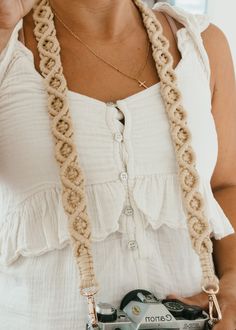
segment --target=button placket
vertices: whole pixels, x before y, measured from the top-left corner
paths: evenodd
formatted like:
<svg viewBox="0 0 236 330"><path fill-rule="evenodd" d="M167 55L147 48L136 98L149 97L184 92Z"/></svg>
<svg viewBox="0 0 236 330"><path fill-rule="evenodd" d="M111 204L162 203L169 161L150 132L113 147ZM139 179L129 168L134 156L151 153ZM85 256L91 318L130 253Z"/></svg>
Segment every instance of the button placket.
<svg viewBox="0 0 236 330"><path fill-rule="evenodd" d="M125 164L126 155L125 154L124 135L125 126L121 123L119 117L120 117L125 116L123 112L120 108L117 103L111 102L106 103L106 104L109 109L109 116L107 117L112 118L112 120L110 119L109 123L113 133L113 139L116 144L117 144L116 148L118 148L119 152L119 156L121 160L123 165Z"/></svg>
<svg viewBox="0 0 236 330"><path fill-rule="evenodd" d="M134 251L138 249L138 244L136 240L136 236L135 232L136 230L134 222L132 218L128 218L126 223L127 239L127 246L129 250Z"/></svg>
<svg viewBox="0 0 236 330"><path fill-rule="evenodd" d="M114 133L113 137L114 135L114 140L119 143L123 142L123 134L119 131L118 130ZM108 102L107 105L108 107L112 107L114 110L114 108L118 110L116 111L121 111L118 106L117 103L112 102Z"/></svg>
<svg viewBox="0 0 236 330"><path fill-rule="evenodd" d="M129 156L127 151L127 147L126 145L127 141L124 141L124 136L123 132L125 129L125 123L122 133L118 131L114 133L114 140L119 143L120 152L120 156L122 163L122 169L119 175L119 179L122 183L126 191L126 203L123 209L123 213L126 217L125 222L126 220L126 230L127 238L126 243L126 248L134 253L134 257L138 251L138 243L136 239L136 228L134 218L134 210L132 206L130 195L129 178L129 174L127 168L128 160ZM112 106L117 108L119 111L124 112L119 108L118 104L112 104ZM116 124L120 126L119 123Z"/></svg>

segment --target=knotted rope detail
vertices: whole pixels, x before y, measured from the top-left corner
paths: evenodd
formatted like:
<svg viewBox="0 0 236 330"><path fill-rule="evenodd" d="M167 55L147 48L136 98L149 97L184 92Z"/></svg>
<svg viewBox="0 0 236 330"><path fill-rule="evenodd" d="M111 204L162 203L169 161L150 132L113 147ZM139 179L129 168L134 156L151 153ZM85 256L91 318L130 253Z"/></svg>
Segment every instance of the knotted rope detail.
<svg viewBox="0 0 236 330"><path fill-rule="evenodd" d="M63 206L68 217L68 228L71 240L72 247L76 262L78 266L80 275L80 286L81 290L89 289L95 292L98 287L95 277L91 247L91 229L87 211L85 189L85 181L84 176L79 165L79 161L75 143L72 122L69 110L67 95L68 90L66 81L64 77L60 56L60 46L56 36L56 32L53 20L53 15L48 0L42 0L35 6L33 16L35 23L34 33L38 42L38 47L40 58L40 69L44 77L48 94L48 109L51 120L51 127L55 143L55 156L60 168L60 177L62 185L62 196Z"/></svg>
<svg viewBox="0 0 236 330"><path fill-rule="evenodd" d="M96 292L98 287L95 277L91 247L91 227L87 212L85 189L85 180L79 164L79 160L74 141L74 135L67 97L68 90L62 67L60 56L60 46L56 36L56 32L53 19L53 14L48 0L39 0L34 9L35 32L40 56L40 69L45 79L48 96L48 109L51 120L51 125L55 143L55 157L59 164L61 181L63 189L62 196L63 205L68 218L68 227L75 258L80 272L80 285L82 292ZM189 231L193 247L199 256L203 274L203 287L218 287L218 280L215 274L212 259L212 243L210 237L209 223L205 215L203 197L199 190L199 177L196 167L196 156L191 144L191 134L187 124L187 114L182 105L182 97L177 85L177 78L173 66L173 58L169 51L169 41L164 37L162 27L153 12L140 0L133 0L135 4L142 14L143 20L152 46L153 56L161 83L161 92L170 126L170 131L176 155L180 185L187 218Z"/></svg>
<svg viewBox="0 0 236 330"><path fill-rule="evenodd" d="M196 167L196 156L191 144L191 134L187 124L187 114L183 107L181 93L177 86L177 78L173 66L173 58L169 50L169 43L163 34L163 30L161 25L152 11L140 0L133 1L140 10L142 14L144 24L147 30L152 47L154 60L156 64L157 71L160 78L161 94L164 102L167 115L169 120L171 136L175 151L178 167L179 180L182 192L183 200L186 212L189 231L193 247L197 254L199 255L203 274L203 281L202 285L205 287L211 286L218 287L218 280L215 275L212 260L212 242L210 238L210 232L209 223L204 212L204 202L203 197L199 190L199 177Z"/></svg>

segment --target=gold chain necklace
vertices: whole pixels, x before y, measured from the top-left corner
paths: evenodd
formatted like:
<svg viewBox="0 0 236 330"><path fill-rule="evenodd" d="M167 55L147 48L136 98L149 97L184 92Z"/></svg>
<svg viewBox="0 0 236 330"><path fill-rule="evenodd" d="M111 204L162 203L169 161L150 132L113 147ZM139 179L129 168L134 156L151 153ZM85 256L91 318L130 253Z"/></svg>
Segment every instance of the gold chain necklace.
<svg viewBox="0 0 236 330"><path fill-rule="evenodd" d="M150 43L148 39L148 42L146 59L144 64L139 71L136 77L130 75L121 70L117 67L99 55L77 35L66 25L63 20L59 17L54 8L53 7L54 14L55 16L58 20L70 34L84 46L96 57L101 60L101 61L117 71L118 72L126 77L135 81L139 84L139 87L146 89L149 87L146 85L146 81L141 81L139 77L140 77L144 70L147 64L150 51Z"/></svg>

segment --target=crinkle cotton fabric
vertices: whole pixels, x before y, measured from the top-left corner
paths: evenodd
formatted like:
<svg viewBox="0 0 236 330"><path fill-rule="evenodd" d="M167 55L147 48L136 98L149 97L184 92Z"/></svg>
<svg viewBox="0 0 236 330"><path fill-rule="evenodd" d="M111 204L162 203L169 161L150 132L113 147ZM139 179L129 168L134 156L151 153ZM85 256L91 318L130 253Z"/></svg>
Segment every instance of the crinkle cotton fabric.
<svg viewBox="0 0 236 330"><path fill-rule="evenodd" d="M106 103L69 90L68 94L75 133L75 140L86 181L86 194L89 215L92 223L92 235L95 264L100 288L97 300L110 302L117 306L127 291L139 288L150 290L160 298L172 293L190 295L201 291L201 271L198 257L193 250L189 238L178 178L176 161L169 130L169 126L158 83L149 88L117 102L117 107L111 103ZM47 110L47 96L42 76L35 70L32 53L17 39L22 22L18 23L6 48L0 56L0 275L0 330L72 330L85 329L87 314L86 305L78 290L78 275L69 243L66 218L61 201L61 188L57 164L54 158L54 147ZM207 28L209 22L207 16L195 16L163 3L155 6L154 10L162 10L185 25L177 32L178 46L182 58L176 69L178 81L192 134L192 142L197 158L197 166L200 176L200 189L206 200L206 211L214 237L219 239L233 233L233 228L212 194L210 179L217 160L217 135L211 111L211 95L209 86L210 72L209 61L201 37L201 32ZM125 117L125 125L120 121Z"/></svg>

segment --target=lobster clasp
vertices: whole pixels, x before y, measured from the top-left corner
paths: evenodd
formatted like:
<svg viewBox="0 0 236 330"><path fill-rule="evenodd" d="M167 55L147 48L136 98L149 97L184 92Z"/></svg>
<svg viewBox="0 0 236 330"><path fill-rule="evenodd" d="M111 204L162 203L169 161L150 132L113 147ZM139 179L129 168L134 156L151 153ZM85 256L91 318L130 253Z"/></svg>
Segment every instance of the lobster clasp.
<svg viewBox="0 0 236 330"><path fill-rule="evenodd" d="M219 291L219 289L218 287L215 291L213 288L209 289L207 289L203 288L203 291L208 294L209 308L209 315L210 319L209 322L212 326L222 320L222 314L220 306L216 295Z"/></svg>
<svg viewBox="0 0 236 330"><path fill-rule="evenodd" d="M213 293L208 295L209 303L209 310L210 322L212 322L214 324L222 320L222 315L221 311L216 295Z"/></svg>

